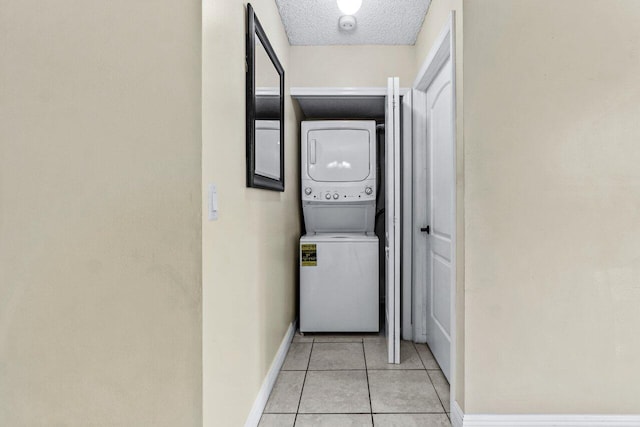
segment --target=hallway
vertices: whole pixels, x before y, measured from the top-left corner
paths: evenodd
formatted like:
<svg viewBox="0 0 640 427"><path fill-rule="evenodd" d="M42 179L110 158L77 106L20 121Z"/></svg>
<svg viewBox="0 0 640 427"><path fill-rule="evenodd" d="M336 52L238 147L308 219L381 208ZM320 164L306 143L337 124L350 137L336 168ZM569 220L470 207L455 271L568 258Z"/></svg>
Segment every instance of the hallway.
<svg viewBox="0 0 640 427"><path fill-rule="evenodd" d="M267 403L259 427L347 426L415 426L438 427L450 426L449 413L449 385L427 346L406 341L401 342L402 363L398 365L387 364L387 348L384 336L375 334L349 335L300 334L296 333L275 385Z"/></svg>

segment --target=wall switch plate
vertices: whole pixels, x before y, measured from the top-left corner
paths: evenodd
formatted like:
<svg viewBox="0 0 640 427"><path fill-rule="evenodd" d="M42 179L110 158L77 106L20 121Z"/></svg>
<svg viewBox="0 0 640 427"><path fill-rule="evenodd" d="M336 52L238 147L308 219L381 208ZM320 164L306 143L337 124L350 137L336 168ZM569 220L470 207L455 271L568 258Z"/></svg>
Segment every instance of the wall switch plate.
<svg viewBox="0 0 640 427"><path fill-rule="evenodd" d="M209 221L218 219L218 203L217 190L216 185L210 183L208 194L208 217Z"/></svg>

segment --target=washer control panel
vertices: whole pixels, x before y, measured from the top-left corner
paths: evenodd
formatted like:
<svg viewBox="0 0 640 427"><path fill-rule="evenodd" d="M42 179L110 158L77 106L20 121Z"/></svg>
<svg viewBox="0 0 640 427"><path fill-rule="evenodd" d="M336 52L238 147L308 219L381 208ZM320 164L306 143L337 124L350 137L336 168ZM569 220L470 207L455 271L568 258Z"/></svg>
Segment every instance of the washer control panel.
<svg viewBox="0 0 640 427"><path fill-rule="evenodd" d="M375 190L371 184L351 185L347 187L315 186L305 186L303 182L302 191L302 199L305 201L329 201L333 202L367 200L375 200Z"/></svg>

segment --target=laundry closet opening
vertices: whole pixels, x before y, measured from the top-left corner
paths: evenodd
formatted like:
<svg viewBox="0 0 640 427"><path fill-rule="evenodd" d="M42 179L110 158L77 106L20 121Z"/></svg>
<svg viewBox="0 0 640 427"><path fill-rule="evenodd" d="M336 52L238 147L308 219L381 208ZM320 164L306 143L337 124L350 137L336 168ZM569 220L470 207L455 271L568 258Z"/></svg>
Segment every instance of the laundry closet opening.
<svg viewBox="0 0 640 427"><path fill-rule="evenodd" d="M388 224L394 224L393 218L400 216L399 204L390 203L389 196L395 195L400 200L400 182L389 181L389 156L393 157L393 145L387 145L385 133L400 136L400 115L401 97L397 79L390 79L389 88L291 88L291 96L300 107L301 133L299 142L301 150L301 200L303 216L303 234L300 244L300 294L299 303L301 332L384 332L389 341L389 363L399 363L400 319L402 310L399 273L390 282L388 269L399 269L400 263L389 258L390 246L399 241L401 230L397 221L397 240L390 234ZM338 185L321 185L317 181L341 181L333 176L316 180L306 169L316 167L316 152L322 155L321 143L326 151L328 144L352 144L351 154L340 154L344 159L336 157L331 163L350 168L368 155L354 146L357 135L370 135L369 141L362 140L363 147L368 144L371 154L373 174L352 174ZM350 297L355 299L350 304L341 300L342 290L329 281L340 281L353 287ZM320 260L323 250L325 260L331 260L337 265L329 267L329 271L322 270ZM318 290L317 282L333 286L333 290ZM374 279L377 284L375 295L363 282L373 283ZM328 143L313 136L324 130ZM353 267L344 262L345 257L351 257L357 265ZM353 270L359 270L356 277L345 280L344 276L355 274ZM329 249L329 241L339 244ZM349 155L360 156L352 162ZM398 167L402 158L398 152ZM335 170L330 174L340 174L340 170ZM399 260L400 247L395 253ZM326 218L321 224L319 217ZM371 320L375 312L375 323ZM346 241L352 242L351 249ZM395 90L391 82L395 80ZM402 168L396 167L398 174Z"/></svg>

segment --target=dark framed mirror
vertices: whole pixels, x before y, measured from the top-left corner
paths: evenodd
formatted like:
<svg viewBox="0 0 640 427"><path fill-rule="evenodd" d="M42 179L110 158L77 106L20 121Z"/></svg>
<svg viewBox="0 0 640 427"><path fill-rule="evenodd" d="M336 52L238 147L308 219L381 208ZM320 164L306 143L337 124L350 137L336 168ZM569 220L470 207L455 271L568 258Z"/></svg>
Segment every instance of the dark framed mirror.
<svg viewBox="0 0 640 427"><path fill-rule="evenodd" d="M251 5L247 4L247 17L248 15L246 42L246 140L247 186L258 188L284 192L284 70L275 53Z"/></svg>

